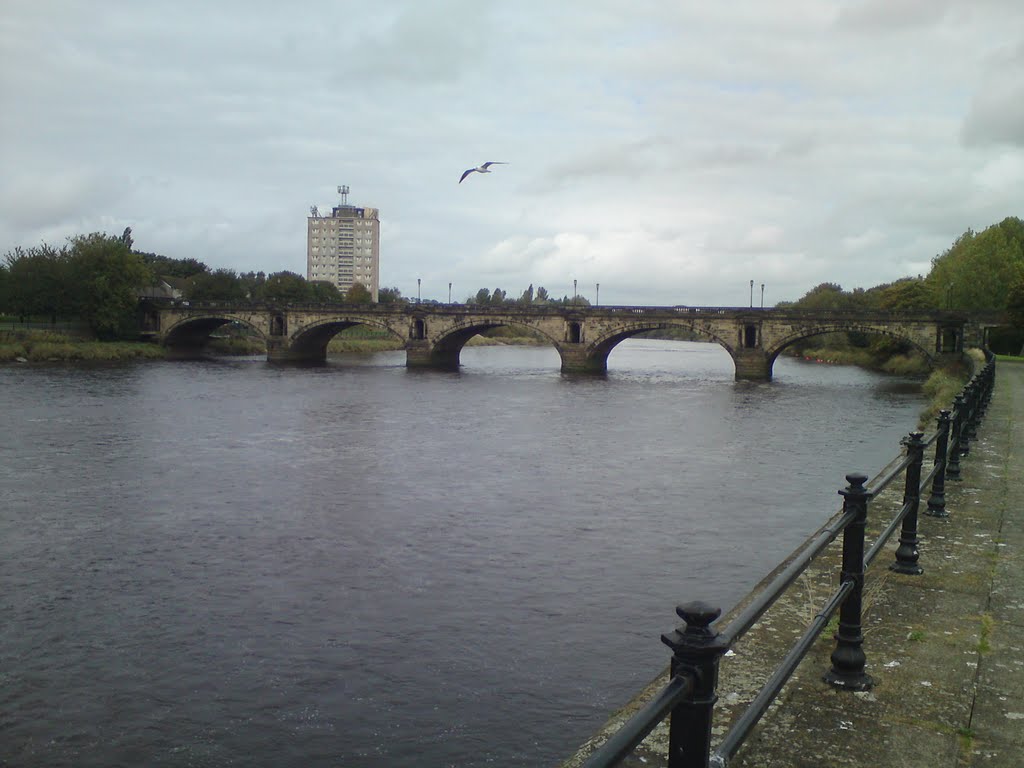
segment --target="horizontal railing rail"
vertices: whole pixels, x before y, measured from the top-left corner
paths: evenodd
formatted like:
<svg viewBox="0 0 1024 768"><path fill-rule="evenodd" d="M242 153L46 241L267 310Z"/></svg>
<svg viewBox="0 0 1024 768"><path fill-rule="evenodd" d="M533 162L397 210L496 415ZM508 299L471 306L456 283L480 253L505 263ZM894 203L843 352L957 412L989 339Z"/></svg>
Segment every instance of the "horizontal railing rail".
<svg viewBox="0 0 1024 768"><path fill-rule="evenodd" d="M720 633L712 626L722 613L718 607L697 601L676 607L683 624L660 639L673 650L667 685L586 760L584 768L605 768L620 763L667 717L669 721L668 768L703 768L727 765L795 671L834 615L840 614L830 666L823 681L843 690L865 691L874 684L866 669L866 655L863 647L862 606L865 572L899 528L899 542L890 571L907 575L922 574L917 547L919 511L927 493L925 515L948 518L945 502L945 480L959 478L959 459L967 455L991 396L995 378L994 357L989 354L983 367L973 375L954 400L952 410L940 410L935 431L927 437L920 431L911 432L902 442L906 452L868 486L865 474L847 474L842 509L777 569L778 573L743 607ZM712 721L720 660L729 650L788 589L841 533L843 537L839 584L749 704L713 750L711 743ZM865 553L865 532L869 503L903 474L904 480L903 504L893 518L887 522ZM923 475L924 452L934 445L932 467Z"/></svg>

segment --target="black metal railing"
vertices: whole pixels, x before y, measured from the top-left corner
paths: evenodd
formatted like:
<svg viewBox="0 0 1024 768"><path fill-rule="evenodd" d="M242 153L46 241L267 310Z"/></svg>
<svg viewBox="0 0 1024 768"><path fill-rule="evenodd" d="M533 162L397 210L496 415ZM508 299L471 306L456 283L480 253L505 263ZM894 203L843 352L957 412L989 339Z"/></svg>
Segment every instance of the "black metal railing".
<svg viewBox="0 0 1024 768"><path fill-rule="evenodd" d="M955 398L952 410L940 411L935 432L927 437L915 430L902 441L905 453L868 487L866 474L847 474L842 509L818 533L802 545L783 569L719 632L712 626L722 613L719 608L699 601L680 605L675 611L685 624L660 638L673 651L667 685L587 759L583 768L604 768L618 764L663 720L670 717L668 768L704 768L727 765L836 612L840 617L825 682L843 690L864 691L874 684L866 669L866 655L863 647L862 606L865 571L899 527L899 542L890 571L911 576L924 572L918 561L918 514L927 488L926 516L949 517L945 504L945 481L960 478L959 459L967 454L991 397L995 374L994 356L989 355L986 364L978 370ZM714 749L711 743L712 721L720 660L739 638L743 636L840 533L843 537L839 587L827 598L803 634ZM898 513L887 523L865 553L865 533L869 503L900 476L904 476L903 504ZM922 477L925 451L934 445L932 468Z"/></svg>

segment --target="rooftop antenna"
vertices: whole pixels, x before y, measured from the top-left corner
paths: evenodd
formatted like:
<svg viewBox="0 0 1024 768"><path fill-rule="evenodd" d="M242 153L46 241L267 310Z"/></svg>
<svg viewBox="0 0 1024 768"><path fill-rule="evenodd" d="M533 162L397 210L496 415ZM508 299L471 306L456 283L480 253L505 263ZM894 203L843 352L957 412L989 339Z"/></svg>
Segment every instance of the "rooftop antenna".
<svg viewBox="0 0 1024 768"><path fill-rule="evenodd" d="M341 195L341 205L346 206L348 205L347 201L347 197L349 192L349 186L345 185L339 185L337 188L338 193Z"/></svg>

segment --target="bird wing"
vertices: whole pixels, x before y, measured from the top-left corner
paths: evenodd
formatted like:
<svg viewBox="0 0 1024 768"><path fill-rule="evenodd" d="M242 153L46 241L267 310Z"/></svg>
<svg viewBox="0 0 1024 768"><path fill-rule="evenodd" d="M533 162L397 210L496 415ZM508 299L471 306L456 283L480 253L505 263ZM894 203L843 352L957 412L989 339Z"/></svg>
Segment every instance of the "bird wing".
<svg viewBox="0 0 1024 768"><path fill-rule="evenodd" d="M489 161L484 163L481 167L486 169L487 168L492 165L497 164L508 164L507 162L497 161Z"/></svg>
<svg viewBox="0 0 1024 768"><path fill-rule="evenodd" d="M471 173L476 171L477 169L476 168L472 168L465 171L464 172L460 178L459 183L463 183L461 182Z"/></svg>

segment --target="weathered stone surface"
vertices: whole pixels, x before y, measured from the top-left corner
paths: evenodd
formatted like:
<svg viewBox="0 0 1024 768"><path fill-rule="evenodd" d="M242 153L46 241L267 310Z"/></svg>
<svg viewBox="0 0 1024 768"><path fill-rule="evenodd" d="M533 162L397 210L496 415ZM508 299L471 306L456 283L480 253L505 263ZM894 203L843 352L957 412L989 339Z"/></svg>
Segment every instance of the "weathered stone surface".
<svg viewBox="0 0 1024 768"><path fill-rule="evenodd" d="M266 340L269 360L315 361L324 359L328 342L337 332L357 324L389 332L405 345L409 367L456 368L463 344L482 331L499 326L524 327L546 338L560 354L563 371L604 372L610 351L625 338L652 330L685 330L723 346L734 360L737 379L771 379L773 362L785 347L800 339L826 333L853 331L896 337L912 344L932 361L960 357L965 336L978 334L970 318L961 313L937 311L901 312L693 307L596 307L552 305L494 307L452 304L368 305L332 307L262 307L180 303L151 310L150 324L163 344L184 349L201 347L213 330L230 321L243 324Z"/></svg>

